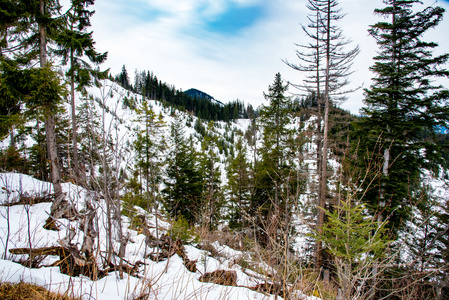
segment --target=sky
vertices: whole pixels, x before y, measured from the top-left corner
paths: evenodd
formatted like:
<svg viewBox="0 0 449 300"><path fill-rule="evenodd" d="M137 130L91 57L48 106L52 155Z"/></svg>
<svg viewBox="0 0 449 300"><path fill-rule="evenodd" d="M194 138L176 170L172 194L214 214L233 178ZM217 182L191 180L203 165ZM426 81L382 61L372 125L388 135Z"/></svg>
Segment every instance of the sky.
<svg viewBox="0 0 449 300"><path fill-rule="evenodd" d="M110 68L113 75L118 74L124 64L131 78L136 71L150 70L160 79L184 91L190 88L198 89L225 103L238 99L256 106L268 103L263 94L273 82L275 74L280 72L284 81L296 84L301 83L305 75L288 67L282 60L299 63L294 52L299 48L294 44L306 44L310 42L301 29L301 25L308 25L306 4L308 0L96 0L93 8L96 12L92 19L92 28L97 49L101 52L108 51L108 59L102 68ZM354 72L350 79L352 87L363 87L348 95L341 107L357 115L363 104L363 88L369 87L372 74L369 69L373 62L372 57L376 54L377 46L373 38L368 35L369 26L381 20L379 16L373 14L374 8L383 8L383 0L340 0L340 7L345 16L339 23L344 35L352 40L351 46L359 45L361 52L355 60L352 68ZM449 27L449 12L446 11L445 20L427 34L426 39L438 42L440 46L436 53L449 52L449 36L446 31ZM424 5L440 5L449 11L449 0L423 0ZM292 95L299 92L290 86L289 91ZM449 81L442 83L449 87Z"/></svg>

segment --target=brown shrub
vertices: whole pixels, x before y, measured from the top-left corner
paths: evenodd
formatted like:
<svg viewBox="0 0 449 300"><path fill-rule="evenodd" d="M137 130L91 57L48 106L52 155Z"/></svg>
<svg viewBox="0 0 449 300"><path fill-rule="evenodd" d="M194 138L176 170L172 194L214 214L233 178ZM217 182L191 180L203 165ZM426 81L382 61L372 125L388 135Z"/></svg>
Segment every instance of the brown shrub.
<svg viewBox="0 0 449 300"><path fill-rule="evenodd" d="M24 300L32 300L36 299L49 300L80 300L80 298L75 298L65 295L51 292L40 286L34 284L30 284L21 282L16 284L8 283L0 283L0 299L5 300L15 300L19 299Z"/></svg>
<svg viewBox="0 0 449 300"><path fill-rule="evenodd" d="M204 282L208 282L223 285L232 286L236 286L237 284L237 276L236 271L217 270L209 273L206 273L199 278L199 281Z"/></svg>

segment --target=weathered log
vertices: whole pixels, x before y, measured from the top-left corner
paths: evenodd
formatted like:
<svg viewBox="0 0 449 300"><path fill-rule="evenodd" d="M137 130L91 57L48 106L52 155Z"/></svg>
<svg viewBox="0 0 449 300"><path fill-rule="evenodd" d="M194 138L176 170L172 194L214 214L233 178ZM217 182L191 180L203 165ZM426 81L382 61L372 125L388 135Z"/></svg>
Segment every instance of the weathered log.
<svg viewBox="0 0 449 300"><path fill-rule="evenodd" d="M9 249L10 254L21 255L29 255L32 257L45 255L44 256L52 255L56 256L60 256L61 255L61 251L64 251L62 247L58 246L51 246L53 247L32 248L17 248Z"/></svg>
<svg viewBox="0 0 449 300"><path fill-rule="evenodd" d="M228 270L217 270L215 271L203 274L199 279L200 282L208 282L217 284L221 285L232 286L237 286L237 275L236 271Z"/></svg>
<svg viewBox="0 0 449 300"><path fill-rule="evenodd" d="M78 215L76 208L67 201L64 194L61 193L58 197L55 198L50 209L50 215L46 221L43 229L59 231L59 230L56 224L57 219L65 218L71 220L77 217Z"/></svg>
<svg viewBox="0 0 449 300"><path fill-rule="evenodd" d="M92 279L97 279L99 276L99 270L94 260L88 260L83 257L75 246L64 247L58 246L50 246L52 247L32 248L14 248L9 250L10 254L23 255L29 255L31 259L38 256L45 256L52 255L59 256L60 260L55 263L54 266L59 266L61 273L72 276L78 276L81 274L89 277Z"/></svg>

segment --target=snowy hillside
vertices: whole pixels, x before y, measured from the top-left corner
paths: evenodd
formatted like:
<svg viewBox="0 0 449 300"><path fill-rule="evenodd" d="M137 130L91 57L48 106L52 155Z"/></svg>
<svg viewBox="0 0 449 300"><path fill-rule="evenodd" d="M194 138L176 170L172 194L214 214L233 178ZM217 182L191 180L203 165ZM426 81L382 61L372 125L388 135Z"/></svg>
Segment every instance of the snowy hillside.
<svg viewBox="0 0 449 300"><path fill-rule="evenodd" d="M84 299L203 299L274 299L273 295L255 292L251 289L267 281L263 276L234 263L243 257L250 260L248 255L217 243L212 245L219 257L212 257L208 251L199 249L193 246L184 246L188 259L196 262L196 272L190 272L184 265L183 259L176 254L158 262L151 260L147 254L154 253L156 249L147 247L145 243L145 235L129 228L130 221L127 217L123 217L124 230L128 239L124 261L130 266L137 267L134 277L126 274L121 280L117 272L112 272L94 282L85 276L73 277L62 274L58 265L60 259L56 256L48 256L34 259L36 264L33 269L25 267L28 254L14 255L7 250L17 248L37 248L59 246L70 236L69 243L79 249L82 243L83 237L79 220L60 219L57 223L60 231L43 230L52 203L47 202L32 204L14 204L19 201L36 200L49 195L52 191L51 185L21 174L3 173L0 176L0 201L2 205L0 209L0 238L2 246L0 250L0 279L5 282L25 282L36 283L50 290L82 297ZM105 202L100 199L93 201L89 192L68 182L63 187L72 204L76 206L81 214L86 203L94 204L96 212L96 228L98 232L98 263L102 262L106 246ZM236 274L235 286L231 286L200 282L200 275L218 270L228 270ZM141 214L145 216L152 234L155 235L155 216L140 210ZM159 218L158 223L159 235L166 234L171 226ZM315 297L302 297L298 291L298 299L312 299ZM118 242L114 247L118 251Z"/></svg>
<svg viewBox="0 0 449 300"><path fill-rule="evenodd" d="M85 175L90 182L89 188L83 188L70 182L63 183L63 191L74 215L56 220L54 230L48 230L48 222L54 197L52 184L20 173L0 173L0 280L4 282L33 282L50 290L91 299L279 299L283 291L292 299L319 299L311 295L321 295L320 286L314 278L302 286L300 281L306 277L300 264L309 263L313 253L314 240L309 236L316 221L318 175L316 126L317 120L313 114L307 118L291 117L287 126L301 143L289 149L294 155L289 163L303 185L291 202L291 230L287 237L289 249L275 249L285 261L294 285L272 279L285 270L275 270L276 262L269 264L271 252L259 248L253 228L242 228L238 237L229 228L231 203L227 185L230 162L236 153L237 140L242 141L247 161L253 166L262 158L263 132L248 119L239 119L232 122L206 122L187 112L182 112L159 101L145 99L106 79L101 88L94 87L88 88L88 95L77 99L79 126L80 146L86 154L83 163ZM194 148L199 156L208 151L213 154L212 169L220 170L219 187L223 189L220 200L224 203L218 212L220 218L215 232L207 232L211 236L202 235L200 226L194 231L170 219L168 211L158 211L158 203L145 198L146 210L124 199L131 194L142 196L145 192L149 195L149 184L139 167L138 139L147 133L151 140L160 142L163 147L158 148L152 158L157 166L158 187L150 191L161 200L162 190L167 184L167 166L156 163L170 158L173 142L171 125L181 123L183 138L190 141L189 147ZM448 181L425 172L425 182L431 187L436 200L442 205L447 201ZM330 195L336 196L341 168L338 157L329 149L328 187ZM27 154L37 142L36 135L23 130L16 138L17 146ZM64 141L67 137L63 135L60 154L64 172L71 172L70 142ZM147 107L162 126L156 133L148 133L148 115L140 114ZM403 233L418 236L424 231L421 225L411 224L412 232ZM103 188L107 184L114 195L106 202ZM140 184L138 189L129 192L135 173ZM1 149L5 149L12 143L9 137L0 143ZM230 248L244 243L247 251L243 252ZM405 258L412 256L403 248ZM408 240L410 236L404 236L400 242ZM36 127L32 120L27 127ZM214 141L206 146L206 140ZM103 176L105 167L109 172Z"/></svg>
<svg viewBox="0 0 449 300"><path fill-rule="evenodd" d="M69 203L78 214L70 219L58 219L56 223L58 231L44 229L50 211L53 189L51 184L19 173L2 173L0 177L1 199L0 239L3 246L0 250L0 279L5 282L34 282L52 291L67 292L85 299L138 299L184 299L268 299L276 297L270 293L267 265L249 254L234 250L217 242L212 243L207 250L202 250L194 243L183 247L188 260L195 262L194 273L185 267L185 258L175 254L166 259L154 260L154 256L159 250L148 242L148 236L161 238L170 234L171 225L159 216L156 223L156 216L138 207L132 208L144 221L147 232L135 227L129 217L122 216L122 232L127 241L123 263L129 271L121 280L117 270L111 270L106 264L107 238L107 206L101 194L84 189L71 183L63 183L63 190ZM134 143L138 132L146 127L144 123L138 121L136 112L124 103L140 108L143 102L142 96L129 92L112 82L106 80L101 88L90 88L88 97L78 99L78 106L84 103L90 116L80 127L94 132L108 143L116 146L108 150L114 154L109 164L116 169L128 170L135 160ZM243 135L250 125L250 121L242 119L232 122L214 122L212 126L187 113L163 106L160 101L146 100L152 111L164 121L164 127L158 139L170 140L170 125L178 119L183 124L186 138L192 138L197 151L201 152L202 134L198 132L198 126L210 136L215 136L222 141L222 149L216 146L214 150L219 158L217 165L221 172L221 186L226 185L227 179L225 167L229 153L223 149L231 146L238 135ZM98 280L92 280L87 276L69 276L62 266L60 256L54 254L36 255L24 254L22 249L56 249L70 247L81 253L85 243L88 214L94 210L93 226L95 234L95 263L103 272ZM200 282L201 275L218 270L230 271L236 279L228 285ZM114 267L119 264L120 239L117 230L113 231ZM262 275L238 264L241 260L265 271ZM20 139L23 147L31 147L35 142L30 136ZM295 291L296 299L313 299L303 295L300 291ZM97 145L91 145L91 153L104 151ZM87 173L92 176L99 172L99 165ZM1 143L5 149L12 142L8 138ZM159 156L168 155L169 148ZM248 156L254 156L249 146Z"/></svg>

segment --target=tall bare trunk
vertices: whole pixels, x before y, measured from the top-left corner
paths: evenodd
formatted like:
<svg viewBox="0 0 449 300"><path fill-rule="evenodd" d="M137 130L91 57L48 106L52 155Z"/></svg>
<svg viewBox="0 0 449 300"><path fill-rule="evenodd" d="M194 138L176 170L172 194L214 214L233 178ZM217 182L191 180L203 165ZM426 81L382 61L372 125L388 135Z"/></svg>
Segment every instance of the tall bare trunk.
<svg viewBox="0 0 449 300"><path fill-rule="evenodd" d="M107 147L106 138L106 129L105 120L106 114L105 109L106 101L106 97L107 96L103 95L102 116L102 120L103 126L102 135L103 159L102 163L103 167L103 189L104 199L106 204L107 222L107 248L106 263L110 264L112 260L113 247L112 238L112 216L111 212L112 210L110 197L107 182L108 184L108 174L107 161L106 145Z"/></svg>
<svg viewBox="0 0 449 300"><path fill-rule="evenodd" d="M329 113L329 107L330 101L329 97L330 71L330 33L331 2L332 1L328 0L327 16L326 41L326 69L325 80L324 103L324 119L323 142L322 152L321 171L320 189L319 198L319 206L324 209L326 204L327 186L327 158L328 147ZM323 256L322 243L318 241L317 246L317 259L316 264L319 271L323 266ZM320 212L318 218L318 230L321 234L322 227L324 226L324 212L320 208Z"/></svg>
<svg viewBox="0 0 449 300"><path fill-rule="evenodd" d="M60 167L57 153L57 149L55 129L55 117L53 112L46 108L45 113L45 130L46 134L47 150L48 154L51 164L51 180L53 184L56 199L62 195L61 180ZM46 40L46 36L45 27L41 24L39 24L39 33L40 41L39 45L40 55L39 54L40 61L40 67L42 68L46 65L47 61ZM40 0L40 12L43 16L45 13L45 7L44 0ZM52 205L52 215L55 208ZM56 200L54 204L57 202Z"/></svg>
<svg viewBox="0 0 449 300"><path fill-rule="evenodd" d="M55 120L54 116L51 112L47 112L45 117L46 119L45 126L47 146L48 155L50 159L51 165L51 178L54 188L55 197L58 198L61 194L62 196L61 179L59 161L57 153L56 139L55 130Z"/></svg>
<svg viewBox="0 0 449 300"><path fill-rule="evenodd" d="M39 46L39 51L40 67L44 67L47 62L46 41L46 37L45 28L43 24L39 23L39 39L40 37ZM40 3L40 12L43 16L45 13L45 7L44 0L40 0L39 5Z"/></svg>
<svg viewBox="0 0 449 300"><path fill-rule="evenodd" d="M317 202L318 206L322 207L321 198L321 184L322 178L321 174L322 154L322 136L321 132L322 128L322 100L320 80L320 61L321 63L319 31L320 26L318 26L320 17L319 11L317 11L316 46L316 58L317 62L316 69L316 79L317 89L316 93L318 109L317 120L317 137L316 141L317 149L317 164L316 171L318 179L318 183L317 194L318 200ZM322 241L316 241L315 258L315 263L318 273L321 268L322 264ZM318 208L317 213L318 213L317 220L317 229L320 230L324 223L324 211Z"/></svg>
<svg viewBox="0 0 449 300"><path fill-rule="evenodd" d="M76 115L75 92L75 83L73 67L74 67L74 52L72 48L70 55L71 65L72 70L70 75L71 93L71 107L72 129L72 133L73 155L73 168L74 172L75 182L79 184L81 180L81 175L80 173L79 162L77 144L77 134Z"/></svg>

